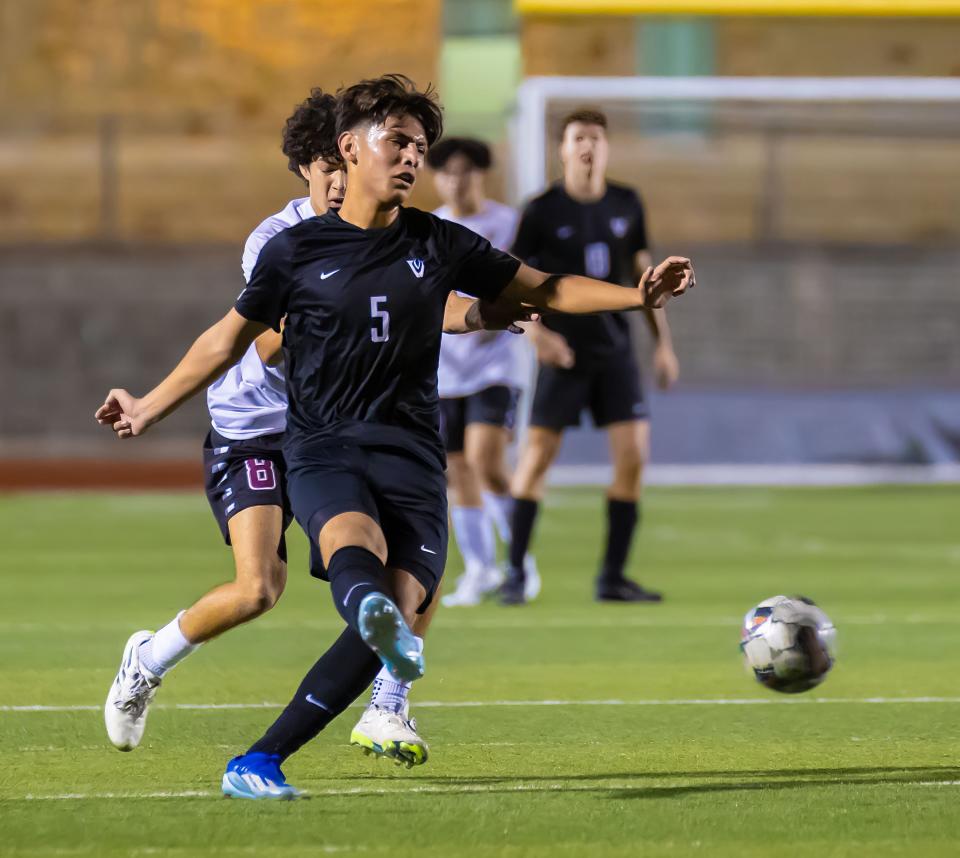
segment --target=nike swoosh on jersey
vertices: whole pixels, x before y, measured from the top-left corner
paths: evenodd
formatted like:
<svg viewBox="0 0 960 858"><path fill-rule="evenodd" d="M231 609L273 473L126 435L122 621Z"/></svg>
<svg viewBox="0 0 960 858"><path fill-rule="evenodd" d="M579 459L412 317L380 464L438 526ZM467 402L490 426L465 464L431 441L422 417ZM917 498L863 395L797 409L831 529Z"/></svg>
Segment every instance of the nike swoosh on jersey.
<svg viewBox="0 0 960 858"><path fill-rule="evenodd" d="M434 555L436 555L438 551L434 551L427 548L423 545L421 545L421 551Z"/></svg>
<svg viewBox="0 0 960 858"><path fill-rule="evenodd" d="M336 269L329 272L321 272L320 277L321 280L325 280L337 273L342 269Z"/></svg>

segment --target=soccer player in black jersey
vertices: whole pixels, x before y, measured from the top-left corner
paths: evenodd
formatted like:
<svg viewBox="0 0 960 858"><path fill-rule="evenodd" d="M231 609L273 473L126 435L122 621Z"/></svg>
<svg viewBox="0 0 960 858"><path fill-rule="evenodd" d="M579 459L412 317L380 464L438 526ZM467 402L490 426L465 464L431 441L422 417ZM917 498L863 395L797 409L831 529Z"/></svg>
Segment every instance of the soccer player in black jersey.
<svg viewBox="0 0 960 858"><path fill-rule="evenodd" d="M649 443L648 413L626 314L611 313L587 317L559 315L546 316L536 335L540 363L529 428L512 483L514 501L510 570L501 591L501 602L512 605L524 602L524 565L548 469L559 451L564 429L579 424L582 410L589 409L596 425L607 429L615 474L607 492L608 538L596 585L596 598L607 601L659 601L661 596L625 577L624 569L639 514L641 479ZM650 264L643 206L633 189L606 181L607 119L600 111L588 109L572 113L562 122L560 152L564 178L528 204L523 214L512 251L515 256L544 271L582 274L622 286L630 286ZM654 366L657 382L664 390L677 379L678 367L664 310L644 309L655 343ZM552 341L550 350L543 348L543 340ZM551 352L557 359L544 360Z"/></svg>
<svg viewBox="0 0 960 858"><path fill-rule="evenodd" d="M349 175L342 210L311 219L278 234L264 246L248 285L226 316L201 336L170 375L151 392L123 408L113 391L99 414L123 437L137 436L205 386L243 353L253 339L285 318L283 341L289 401L285 454L290 498L296 518L320 550L336 607L348 628L311 670L294 699L251 751L228 764L223 791L239 797L293 798L297 792L285 782L279 764L343 710L367 687L383 662L399 679L417 679L425 670L421 647L409 628L417 612L429 606L443 572L447 535L444 459L438 429L437 363L447 297L453 289L481 298L465 312L482 327L484 300L522 316L521 306L572 314L658 307L695 284L689 260L675 256L644 272L637 289L629 290L583 277L549 275L528 267L465 228L403 205L415 185L428 147L441 135L441 112L432 94L419 92L403 76L389 76L353 85L339 94L337 108L338 145Z"/></svg>

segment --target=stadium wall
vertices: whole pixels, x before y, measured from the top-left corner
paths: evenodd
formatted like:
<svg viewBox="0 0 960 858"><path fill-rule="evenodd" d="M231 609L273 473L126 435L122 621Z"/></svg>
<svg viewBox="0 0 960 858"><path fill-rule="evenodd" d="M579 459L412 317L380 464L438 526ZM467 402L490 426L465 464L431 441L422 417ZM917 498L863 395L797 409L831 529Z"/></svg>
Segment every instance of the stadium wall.
<svg viewBox="0 0 960 858"><path fill-rule="evenodd" d="M769 17L745 16L702 20L709 30L711 69L691 68L684 73L773 76L954 76L960 73L960 61L956 49L960 33L959 18ZM623 76L652 71L643 52L656 47L645 39L644 30L655 31L665 19L579 15L527 15L522 18L521 28L524 75L600 75Z"/></svg>
<svg viewBox="0 0 960 858"><path fill-rule="evenodd" d="M424 86L439 79L442 0L378 0L377 4L249 0L136 0L29 0L0 0L0 244L45 241L132 241L157 243L236 241L268 212L279 209L301 186L284 173L279 131L292 108L315 86L331 89L361 78L400 70Z"/></svg>
<svg viewBox="0 0 960 858"><path fill-rule="evenodd" d="M960 338L960 298L954 286L960 251L862 248L699 246L688 248L697 262L702 288L670 310L683 372L680 389L656 402L654 461L674 464L848 462L924 463L960 460ZM48 484L68 462L84 464L86 479L106 475L120 461L183 463L187 481L199 480L199 447L208 425L200 398L140 441L120 443L93 422L92 413L110 387L121 386L142 393L173 365L195 336L225 311L241 286L237 248L226 246L169 250L132 246L121 250L28 248L0 250L0 379L5 401L0 417L0 459L19 462L18 481L29 480L30 462L47 462L33 477ZM596 463L606 447L596 438L582 444L571 439L564 461L568 464Z"/></svg>

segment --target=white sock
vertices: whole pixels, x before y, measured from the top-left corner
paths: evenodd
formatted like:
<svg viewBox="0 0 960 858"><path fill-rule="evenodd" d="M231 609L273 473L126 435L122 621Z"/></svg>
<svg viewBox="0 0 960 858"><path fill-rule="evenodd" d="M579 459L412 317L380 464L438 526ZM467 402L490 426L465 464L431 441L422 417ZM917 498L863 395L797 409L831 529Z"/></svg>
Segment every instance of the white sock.
<svg viewBox="0 0 960 858"><path fill-rule="evenodd" d="M509 494L499 495L485 490L482 494L485 511L494 524L501 541L509 545L512 536L510 519L512 511L513 499Z"/></svg>
<svg viewBox="0 0 960 858"><path fill-rule="evenodd" d="M185 611L181 611L172 621L157 631L155 635L142 644L139 649L140 662L152 673L157 677L161 677L183 659L197 649L202 644L191 644L185 637L180 629L179 620Z"/></svg>
<svg viewBox="0 0 960 858"><path fill-rule="evenodd" d="M407 700L411 684L410 682L397 682L393 675L383 666L374 680L370 704L399 714L403 714L407 704ZM416 640L422 653L423 650L423 639L417 636Z"/></svg>
<svg viewBox="0 0 960 858"><path fill-rule="evenodd" d="M467 570L486 569L495 564L496 556L496 545L492 523L482 507L452 507L451 517L458 547L464 559Z"/></svg>

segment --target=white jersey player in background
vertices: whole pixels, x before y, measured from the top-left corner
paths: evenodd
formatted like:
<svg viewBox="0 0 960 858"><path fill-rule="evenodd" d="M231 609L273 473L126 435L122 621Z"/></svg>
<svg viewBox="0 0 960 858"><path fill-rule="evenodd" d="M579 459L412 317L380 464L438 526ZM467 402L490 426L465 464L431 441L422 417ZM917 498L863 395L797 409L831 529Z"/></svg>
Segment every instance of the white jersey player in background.
<svg viewBox="0 0 960 858"><path fill-rule="evenodd" d="M122 751L135 749L143 737L148 707L165 673L207 641L270 610L282 593L286 582L286 551L284 533L292 518L285 492L285 474L281 446L286 424L287 396L280 359L281 335L269 331L252 344L241 360L208 388L207 402L212 428L203 449L207 497L227 544L232 546L235 564L235 580L216 587L155 632L136 631L127 642L119 670L109 692L104 709L106 727L111 742ZM291 170L304 179L311 195L291 201L283 210L263 221L247 238L242 257L242 272L248 282L262 247L278 232L340 205L345 191L345 173L337 160L323 158L324 152L334 152L332 122L333 96L315 90L286 122L283 145Z"/></svg>
<svg viewBox="0 0 960 858"><path fill-rule="evenodd" d="M496 530L504 543L509 543L511 502L505 455L513 431L518 400L530 374L530 363L523 339L504 332L479 332L442 338L438 376L442 432L447 454L449 487L452 495L451 516L455 537L466 568L454 591L441 600L448 606L474 605L500 584L503 575L496 563ZM513 208L486 198L484 179L492 161L489 147L481 141L465 138L445 138L428 150L427 162L434 171L435 187L443 203L433 214L464 226L488 239L495 248L509 251L515 236L519 217ZM540 589L535 567L527 569L527 598L534 598Z"/></svg>

